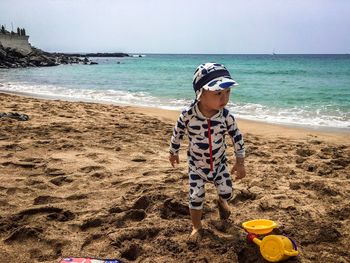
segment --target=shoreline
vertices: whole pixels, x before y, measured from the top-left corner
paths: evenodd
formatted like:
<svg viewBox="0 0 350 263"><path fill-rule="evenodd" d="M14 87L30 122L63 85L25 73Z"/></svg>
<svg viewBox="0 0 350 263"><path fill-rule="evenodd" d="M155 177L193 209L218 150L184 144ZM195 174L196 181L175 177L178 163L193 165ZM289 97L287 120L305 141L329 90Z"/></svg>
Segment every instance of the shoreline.
<svg viewBox="0 0 350 263"><path fill-rule="evenodd" d="M284 134L302 136L306 133L314 133L322 137L328 137L336 139L339 139L345 143L350 141L350 129L329 127L315 127L298 125L300 126L293 126L293 124L288 124L267 122L258 120L254 120L237 117L238 122L241 123L243 128L251 126L255 127L254 129L258 131L263 128L264 132L258 132L260 136L268 133L269 135L273 135L275 129L281 129ZM180 110L172 110L159 108L151 106L142 106L112 102L84 99L70 98L52 95L43 95L26 92L22 92L2 90L0 85L0 93L31 98L49 100L56 100L70 102L95 103L105 105L112 105L132 108L139 113L147 113L154 117L158 116L165 119L171 120L175 122L180 114Z"/></svg>
<svg viewBox="0 0 350 263"><path fill-rule="evenodd" d="M252 134L264 137L268 137L275 136L278 138L283 138L287 137L291 139L301 139L305 138L312 139L318 138L338 143L342 143L346 144L350 142L350 133L335 132L317 131L312 129L308 129L299 127L292 127L285 125L275 124L256 121L237 118L238 126L242 133ZM158 116L162 120L166 120L175 122L177 119L180 113L179 111L165 110L154 108L139 107L129 106L134 111L138 113L142 113L152 117Z"/></svg>

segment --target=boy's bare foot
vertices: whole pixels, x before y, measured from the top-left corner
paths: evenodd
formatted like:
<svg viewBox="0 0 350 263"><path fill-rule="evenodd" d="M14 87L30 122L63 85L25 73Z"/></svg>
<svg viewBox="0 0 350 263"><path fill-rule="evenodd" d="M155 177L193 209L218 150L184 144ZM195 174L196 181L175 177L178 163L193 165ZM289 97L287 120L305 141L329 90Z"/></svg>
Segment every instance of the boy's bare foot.
<svg viewBox="0 0 350 263"><path fill-rule="evenodd" d="M220 219L225 220L229 218L231 214L231 212L228 205L226 201L225 201L220 198L217 201L217 203L219 211Z"/></svg>
<svg viewBox="0 0 350 263"><path fill-rule="evenodd" d="M193 244L197 244L202 240L203 236L203 230L202 228L200 229L193 229L189 237L189 238L188 242Z"/></svg>

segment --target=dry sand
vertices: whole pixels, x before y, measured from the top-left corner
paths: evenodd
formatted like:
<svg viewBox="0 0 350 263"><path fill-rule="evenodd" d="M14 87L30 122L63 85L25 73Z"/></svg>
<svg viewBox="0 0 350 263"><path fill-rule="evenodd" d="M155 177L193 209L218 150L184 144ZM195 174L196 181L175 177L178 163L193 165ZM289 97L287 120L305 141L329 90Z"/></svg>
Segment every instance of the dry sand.
<svg viewBox="0 0 350 263"><path fill-rule="evenodd" d="M240 223L250 219L265 218L275 220L280 226L274 233L283 233L295 239L301 255L286 262L350 262L350 207L349 134L328 134L239 120L239 125L244 135L247 148L247 177L235 183L235 197L231 203L232 213L229 224L224 228L219 225L215 188L208 184L203 220L205 231L204 239L198 247L186 243L191 227L187 205L187 191L186 140L183 144L180 157L182 161L176 169L172 168L168 162L168 145L177 112L88 103L68 102L28 98L0 93L0 112L16 112L29 114L30 121L21 121L5 118L0 118L0 262L58 262L60 258L70 256L84 256L121 259L128 262L264 262L256 245L247 243ZM227 154L232 159L232 146Z"/></svg>

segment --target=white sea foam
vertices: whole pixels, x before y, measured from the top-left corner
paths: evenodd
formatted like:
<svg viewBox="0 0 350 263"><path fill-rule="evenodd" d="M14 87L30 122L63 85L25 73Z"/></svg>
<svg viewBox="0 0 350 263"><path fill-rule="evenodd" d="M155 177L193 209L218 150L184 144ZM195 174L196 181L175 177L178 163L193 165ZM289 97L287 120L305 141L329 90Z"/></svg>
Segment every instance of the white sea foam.
<svg viewBox="0 0 350 263"><path fill-rule="evenodd" d="M106 90L98 90L60 87L51 85L31 85L24 83L6 83L0 88L4 91L16 93L26 93L30 95L54 99L107 103L122 105L130 105L152 107L174 110L181 110L190 104L192 100L184 99L174 99L154 97L144 92L137 92L133 93L128 91L114 90L110 89ZM234 112L236 117L241 118L272 123L306 127L320 129L324 128L329 129L339 129L346 132L350 132L350 114L335 110L332 114L325 109L317 109L313 110L308 107L284 109L267 107L259 104L253 104L249 103L243 104L237 104L229 103L228 107Z"/></svg>
<svg viewBox="0 0 350 263"><path fill-rule="evenodd" d="M317 109L313 110L308 107L300 108L281 109L269 107L257 104L250 104L234 105L230 103L228 106L232 111L236 113L236 116L247 119L258 121L262 121L272 123L290 125L304 127L326 129L340 129L344 131L350 131L350 118L349 114L342 113L338 111L337 115L336 113L325 112L321 109Z"/></svg>

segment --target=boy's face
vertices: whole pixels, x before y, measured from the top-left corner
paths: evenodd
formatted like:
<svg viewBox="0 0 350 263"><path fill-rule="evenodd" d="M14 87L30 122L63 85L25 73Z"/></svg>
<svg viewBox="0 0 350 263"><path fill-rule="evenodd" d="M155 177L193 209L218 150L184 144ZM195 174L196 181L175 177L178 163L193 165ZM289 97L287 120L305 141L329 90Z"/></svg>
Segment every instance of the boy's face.
<svg viewBox="0 0 350 263"><path fill-rule="evenodd" d="M225 107L227 104L229 100L230 92L230 87L226 89L217 91L213 91L203 90L200 99L201 104L211 110L219 110Z"/></svg>

